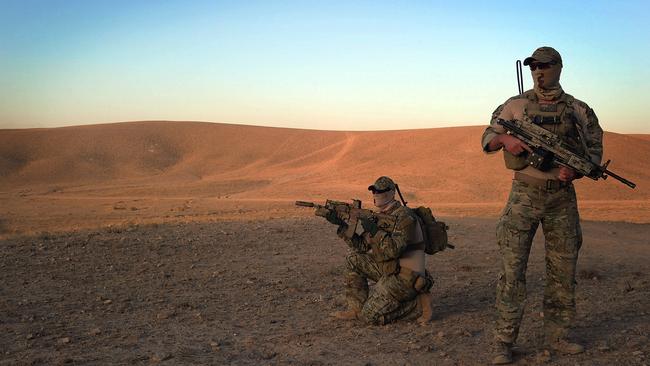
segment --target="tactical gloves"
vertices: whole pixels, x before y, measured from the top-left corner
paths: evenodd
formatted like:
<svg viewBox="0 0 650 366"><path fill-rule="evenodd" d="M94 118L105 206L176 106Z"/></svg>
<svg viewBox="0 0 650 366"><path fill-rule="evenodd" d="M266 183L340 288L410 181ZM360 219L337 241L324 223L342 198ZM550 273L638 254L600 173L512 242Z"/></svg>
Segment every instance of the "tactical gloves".
<svg viewBox="0 0 650 366"><path fill-rule="evenodd" d="M342 225L346 223L341 219L338 216L336 212L337 211L329 210L327 214L325 216L326 220L333 224L338 225Z"/></svg>
<svg viewBox="0 0 650 366"><path fill-rule="evenodd" d="M361 222L362 226L366 232L368 232L371 236L375 236L376 234L379 230L379 228L377 224L372 218L368 217L363 217L362 219L361 217Z"/></svg>

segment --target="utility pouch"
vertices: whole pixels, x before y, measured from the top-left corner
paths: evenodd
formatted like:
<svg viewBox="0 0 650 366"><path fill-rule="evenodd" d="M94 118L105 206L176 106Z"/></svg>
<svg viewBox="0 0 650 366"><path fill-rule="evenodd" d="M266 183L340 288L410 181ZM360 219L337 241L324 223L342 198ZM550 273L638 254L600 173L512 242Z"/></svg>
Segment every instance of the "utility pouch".
<svg viewBox="0 0 650 366"><path fill-rule="evenodd" d="M528 165L533 167L541 171L546 171L550 170L553 166L552 166L554 154L552 152L537 148L531 153L529 153L525 160Z"/></svg>

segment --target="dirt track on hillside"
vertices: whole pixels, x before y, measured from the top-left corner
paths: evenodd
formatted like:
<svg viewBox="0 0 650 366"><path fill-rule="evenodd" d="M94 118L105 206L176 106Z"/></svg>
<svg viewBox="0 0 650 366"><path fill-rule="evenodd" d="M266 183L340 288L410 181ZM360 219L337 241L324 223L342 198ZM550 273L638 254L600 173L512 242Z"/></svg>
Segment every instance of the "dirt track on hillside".
<svg viewBox="0 0 650 366"><path fill-rule="evenodd" d="M448 219L457 249L429 257L427 266L435 277L435 321L425 326L402 322L382 327L333 320L328 314L342 308L341 274L346 248L323 219L307 218L243 222L187 223L109 228L65 234L43 234L0 241L0 365L31 364L208 364L389 365L410 364L463 365L486 364L490 359L491 329L498 258L494 240L494 219ZM650 225L587 222L582 225L586 240L580 256L577 299L579 313L574 336L588 346L584 355L561 357L552 354L550 362L540 351L542 320L540 316L543 285L543 247L539 234L531 256L528 275L529 304L519 341L517 364L549 363L563 365L644 365L650 357L650 276L648 259Z"/></svg>

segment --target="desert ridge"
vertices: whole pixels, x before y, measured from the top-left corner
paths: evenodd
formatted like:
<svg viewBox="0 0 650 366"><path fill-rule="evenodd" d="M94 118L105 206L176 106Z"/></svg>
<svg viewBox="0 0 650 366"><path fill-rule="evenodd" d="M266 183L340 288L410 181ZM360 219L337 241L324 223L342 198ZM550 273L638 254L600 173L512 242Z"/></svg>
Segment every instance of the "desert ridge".
<svg viewBox="0 0 650 366"><path fill-rule="evenodd" d="M256 218L300 215L293 206L293 201L358 198L367 201L369 197L366 187L379 175L389 175L399 183L409 202L431 206L442 215L496 217L506 200L512 175L503 165L501 153L486 154L481 151L480 139L484 126L476 126L412 130L347 132L309 130L195 122L148 121L44 129L0 130L0 199L3 204L0 214L6 227L20 227L21 231L42 226L43 217L49 215L54 224L64 216L61 226L73 226L91 222L95 224L173 218L183 207L181 216L188 219L233 218L250 211ZM638 184L634 190L612 179L597 182L586 178L576 182L583 218L614 221L650 222L650 138L646 135L628 135L605 132L605 159L612 159L610 170Z"/></svg>

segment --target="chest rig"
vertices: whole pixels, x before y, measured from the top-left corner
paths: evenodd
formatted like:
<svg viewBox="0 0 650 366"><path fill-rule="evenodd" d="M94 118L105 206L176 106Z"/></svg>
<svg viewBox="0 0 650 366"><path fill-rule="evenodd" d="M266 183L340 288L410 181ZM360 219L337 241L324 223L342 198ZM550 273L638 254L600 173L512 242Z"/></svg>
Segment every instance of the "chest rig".
<svg viewBox="0 0 650 366"><path fill-rule="evenodd" d="M578 153L584 153L578 122L575 116L573 105L574 98L565 92L555 104L539 104L536 94L532 90L523 94L528 101L523 110L523 115L522 119L527 122L535 124L561 137L568 148ZM510 153L504 149L504 158L507 169L520 170L528 166L532 166L542 171L547 171L554 167L552 163L553 158L552 154L539 149L535 150L531 153L525 151L517 156Z"/></svg>

